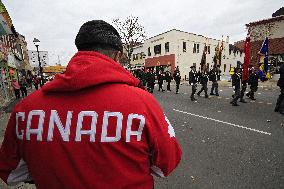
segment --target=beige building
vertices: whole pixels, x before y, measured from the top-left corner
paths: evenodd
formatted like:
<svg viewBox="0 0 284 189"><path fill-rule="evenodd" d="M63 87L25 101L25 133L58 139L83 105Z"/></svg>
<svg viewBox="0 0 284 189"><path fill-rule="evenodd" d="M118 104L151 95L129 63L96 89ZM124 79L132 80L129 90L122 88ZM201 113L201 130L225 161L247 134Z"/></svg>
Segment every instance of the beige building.
<svg viewBox="0 0 284 189"><path fill-rule="evenodd" d="M207 46L206 62L209 67L213 67L213 58L215 53L215 49L218 44L221 46L222 40L213 39L203 36L174 29L147 39L143 45L134 48L131 61L132 65L142 64L143 61L145 68L155 68L166 67L173 72L176 66L179 66L183 80L184 79L188 78L188 74L192 65L196 66L198 71L200 65L201 59L205 45ZM230 67L235 67L238 61L243 62L244 54L238 49L229 44L229 36L223 42L224 49L222 55L221 68L223 75L229 75ZM145 56L138 56L142 54Z"/></svg>

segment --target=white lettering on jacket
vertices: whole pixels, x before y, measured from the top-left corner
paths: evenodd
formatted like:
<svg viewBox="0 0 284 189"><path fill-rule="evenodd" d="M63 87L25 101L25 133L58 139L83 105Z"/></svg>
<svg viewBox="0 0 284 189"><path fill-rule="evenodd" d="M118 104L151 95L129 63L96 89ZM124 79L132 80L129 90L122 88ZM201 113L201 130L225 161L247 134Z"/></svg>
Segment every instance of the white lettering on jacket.
<svg viewBox="0 0 284 189"><path fill-rule="evenodd" d="M36 135L36 141L43 141L43 131L47 132L47 136L46 141L50 142L54 140L54 130L58 129L60 135L63 141L70 142L70 136L75 136L73 140L79 143L82 139L82 135L88 135L90 142L95 142L96 140L97 121L99 116L95 111L82 111L78 113L77 118L77 122L71 120L75 117L73 111L69 111L65 114L60 115L66 115L65 120L65 126L62 122L62 117L61 119L57 111L58 110L50 110L50 118L46 118L46 113L42 110L33 110L28 113L26 125L26 130L22 129L25 123L25 112L16 112L16 135L18 139L23 140L26 135L26 140L31 140L31 135ZM102 125L100 142L117 142L121 140L123 124L123 120L124 116L121 112L115 112L105 111L102 118ZM136 141L141 141L142 137L143 129L145 125L145 118L143 115L135 114L128 114L127 118L125 134L125 142L131 142L131 136L136 136ZM137 131L132 129L134 119L138 120L137 124L139 124ZM113 116L116 120L116 124L112 125L109 124L109 119ZM87 117L91 118L91 122L90 125L86 125L87 122L83 120ZM109 136L108 130L115 130L115 136ZM72 129L77 133L71 134L72 130L71 131L72 126L76 126L76 129ZM45 123L46 120L49 123Z"/></svg>
<svg viewBox="0 0 284 189"><path fill-rule="evenodd" d="M126 135L126 142L130 142L130 136L132 135L136 135L137 137L137 141L141 141L142 132L145 124L145 120L144 116L136 114L129 114L127 122ZM132 131L131 128L132 127L133 119L139 119L140 121L140 122L139 126L138 131Z"/></svg>
<svg viewBox="0 0 284 189"><path fill-rule="evenodd" d="M120 140L121 139L121 135L122 125L123 115L119 112L111 112L105 111L104 114L102 127L101 142L116 142ZM115 137L109 137L107 136L108 120L110 116L117 117L116 135Z"/></svg>
<svg viewBox="0 0 284 189"><path fill-rule="evenodd" d="M76 132L76 136L75 141L81 141L81 135L90 135L90 142L95 142L96 127L98 115L95 111L81 111L78 115L77 125ZM89 130L82 130L83 124L83 120L85 116L89 116L92 117L91 125L91 129Z"/></svg>
<svg viewBox="0 0 284 189"><path fill-rule="evenodd" d="M53 139L54 124L55 125L56 125L62 137L63 141L69 141L70 130L72 115L72 111L68 111L67 113L67 117L65 125L65 129L60 119L56 110L51 110L50 118L49 123L49 127L48 132L47 141L52 141Z"/></svg>
<svg viewBox="0 0 284 189"><path fill-rule="evenodd" d="M19 132L19 119L21 116L21 121L24 121L25 117L25 113L23 112L17 112L16 115L16 134L17 138L23 140L24 135L24 131L22 129L21 131L21 135Z"/></svg>
<svg viewBox="0 0 284 189"><path fill-rule="evenodd" d="M26 140L30 140L30 136L31 134L35 134L37 135L37 139L38 141L42 141L43 125L44 124L45 112L42 110L33 110L29 112L28 117L27 123L26 136ZM31 129L31 124L33 116L39 116L38 127L37 129Z"/></svg>

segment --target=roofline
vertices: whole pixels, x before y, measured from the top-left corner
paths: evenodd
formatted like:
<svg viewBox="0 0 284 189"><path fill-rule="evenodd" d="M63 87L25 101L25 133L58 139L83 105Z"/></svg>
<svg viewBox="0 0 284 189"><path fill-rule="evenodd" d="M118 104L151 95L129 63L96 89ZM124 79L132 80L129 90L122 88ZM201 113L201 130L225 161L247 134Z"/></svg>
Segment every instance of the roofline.
<svg viewBox="0 0 284 189"><path fill-rule="evenodd" d="M279 16L270 18L257 21L248 23L249 24L246 24L247 27L259 25L264 24L270 23L271 22L284 20L284 15Z"/></svg>
<svg viewBox="0 0 284 189"><path fill-rule="evenodd" d="M201 35L200 35L193 33L188 32L176 29L172 29L170 30L169 30L160 34L154 36L147 39L145 40L150 40L151 39L159 36L170 32L172 31L176 31L185 33L193 35L202 37L214 40L218 41L222 41L220 40L208 37Z"/></svg>

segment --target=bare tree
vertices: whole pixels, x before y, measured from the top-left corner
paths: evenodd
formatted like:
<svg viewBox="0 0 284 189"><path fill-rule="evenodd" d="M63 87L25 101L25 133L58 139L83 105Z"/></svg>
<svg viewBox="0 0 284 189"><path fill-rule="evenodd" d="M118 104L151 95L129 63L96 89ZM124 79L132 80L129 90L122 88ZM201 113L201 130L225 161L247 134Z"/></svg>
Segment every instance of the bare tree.
<svg viewBox="0 0 284 189"><path fill-rule="evenodd" d="M130 64L131 56L133 52L133 47L134 47L142 43L143 43L146 38L146 36L144 28L139 22L138 19L138 17L133 16L129 16L124 20L120 20L122 19L117 18L112 21L115 26L117 29L122 39L123 44L124 43L123 47L125 51L124 55L126 60L126 64Z"/></svg>

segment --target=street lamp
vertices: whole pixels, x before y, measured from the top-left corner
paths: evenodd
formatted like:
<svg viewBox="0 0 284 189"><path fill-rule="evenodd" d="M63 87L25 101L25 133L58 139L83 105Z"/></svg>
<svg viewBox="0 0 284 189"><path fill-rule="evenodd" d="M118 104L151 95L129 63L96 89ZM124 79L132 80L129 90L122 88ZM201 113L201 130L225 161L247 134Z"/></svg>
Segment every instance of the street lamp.
<svg viewBox="0 0 284 189"><path fill-rule="evenodd" d="M41 71L43 71L40 59L40 56L38 48L39 48L39 43L40 41L38 39L34 38L33 42L36 47L38 55L39 69L39 73L41 78L40 81L40 85L42 88L43 84L43 72Z"/></svg>

